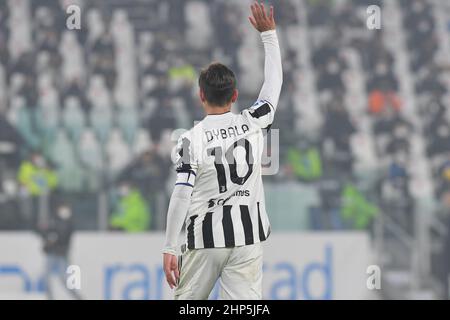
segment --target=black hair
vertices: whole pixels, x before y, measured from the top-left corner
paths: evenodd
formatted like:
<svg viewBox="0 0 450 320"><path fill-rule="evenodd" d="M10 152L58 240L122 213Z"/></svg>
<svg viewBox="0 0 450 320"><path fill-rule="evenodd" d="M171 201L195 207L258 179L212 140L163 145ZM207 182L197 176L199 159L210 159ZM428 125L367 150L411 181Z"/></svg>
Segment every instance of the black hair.
<svg viewBox="0 0 450 320"><path fill-rule="evenodd" d="M207 68L202 70L199 77L199 86L203 93L207 102L212 106L223 106L231 101L236 85L236 78L232 70L220 63L215 62L210 64Z"/></svg>

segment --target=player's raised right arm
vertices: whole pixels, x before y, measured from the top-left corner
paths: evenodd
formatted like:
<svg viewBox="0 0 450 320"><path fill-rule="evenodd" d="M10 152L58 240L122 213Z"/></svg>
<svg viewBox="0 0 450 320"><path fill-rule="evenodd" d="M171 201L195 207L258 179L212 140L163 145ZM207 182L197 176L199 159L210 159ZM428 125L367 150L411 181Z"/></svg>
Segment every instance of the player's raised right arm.
<svg viewBox="0 0 450 320"><path fill-rule="evenodd" d="M249 18L250 22L260 33L264 48L265 53L264 72L264 82L256 103L251 109L250 114L264 124L270 125L273 120L274 113L277 107L282 85L283 77L280 49L276 32L276 27L274 19L274 9L271 7L268 15L263 4L254 3L251 7L252 14ZM265 106L267 101L270 106ZM268 118L263 120L262 118Z"/></svg>

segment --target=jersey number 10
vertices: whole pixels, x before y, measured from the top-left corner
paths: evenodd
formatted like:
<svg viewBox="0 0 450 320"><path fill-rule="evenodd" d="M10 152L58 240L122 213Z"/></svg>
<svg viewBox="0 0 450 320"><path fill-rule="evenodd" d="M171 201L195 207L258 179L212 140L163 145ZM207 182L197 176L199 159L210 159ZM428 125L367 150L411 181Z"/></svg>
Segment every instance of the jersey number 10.
<svg viewBox="0 0 450 320"><path fill-rule="evenodd" d="M227 190L227 181L224 163L228 163L230 174L231 182L238 185L243 185L251 175L253 171L253 156L252 147L250 143L247 139L243 138L232 144L227 150L225 154L225 160L223 157L223 149L220 147L216 147L208 149L207 152L208 156L215 156L214 164L217 172L218 183L219 187L219 193L225 193ZM239 146L245 148L245 160L248 166L247 173L242 177L238 175L237 170L237 166L236 159L234 155L234 151Z"/></svg>

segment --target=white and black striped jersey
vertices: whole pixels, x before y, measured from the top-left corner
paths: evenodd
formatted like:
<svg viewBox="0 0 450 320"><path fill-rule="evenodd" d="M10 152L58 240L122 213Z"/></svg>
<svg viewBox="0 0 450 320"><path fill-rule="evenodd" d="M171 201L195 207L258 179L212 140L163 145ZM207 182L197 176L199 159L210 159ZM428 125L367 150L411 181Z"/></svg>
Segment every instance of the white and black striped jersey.
<svg viewBox="0 0 450 320"><path fill-rule="evenodd" d="M181 136L177 144L176 157L177 182L169 204L164 253L176 254L177 240L184 221L186 226L186 244L189 249L206 248L233 247L253 244L266 240L270 232L270 226L266 212L262 176L261 160L264 144L263 130L272 124L279 98L282 82L282 71L280 50L275 30L260 33L265 51L264 82L256 103L251 107L238 114L230 112L218 115L209 115L187 132Z"/></svg>
<svg viewBox="0 0 450 320"><path fill-rule="evenodd" d="M191 249L222 247L230 247L254 244L266 240L270 232L270 226L266 212L261 170L261 159L264 146L263 128L268 127L273 121L274 109L268 101L262 100L240 114L227 113L219 115L210 115L181 137L178 144L178 152L177 173L186 173L179 178L176 183L193 187L191 202L186 221L187 247Z"/></svg>

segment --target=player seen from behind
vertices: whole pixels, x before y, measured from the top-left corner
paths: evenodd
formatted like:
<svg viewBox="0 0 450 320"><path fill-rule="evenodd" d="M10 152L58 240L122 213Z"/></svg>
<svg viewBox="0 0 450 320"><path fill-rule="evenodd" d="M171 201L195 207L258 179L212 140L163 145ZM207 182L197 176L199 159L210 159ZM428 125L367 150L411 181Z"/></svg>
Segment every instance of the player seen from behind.
<svg viewBox="0 0 450 320"><path fill-rule="evenodd" d="M263 4L254 3L251 7L250 22L260 34L265 51L264 82L255 105L236 115L229 110L238 97L235 74L223 64L213 63L201 72L199 79L200 98L207 116L189 131L180 137L177 148L177 179L168 209L166 236L163 261L167 281L171 288L176 287L174 299L207 299L217 280L220 279L220 299L262 299L262 249L261 242L266 240L270 232L270 226L266 212L261 169L261 159L263 148L263 130L272 125L282 85L282 72L281 59L272 6L268 14ZM177 258L177 241L184 222L186 223L186 240L181 256Z"/></svg>

